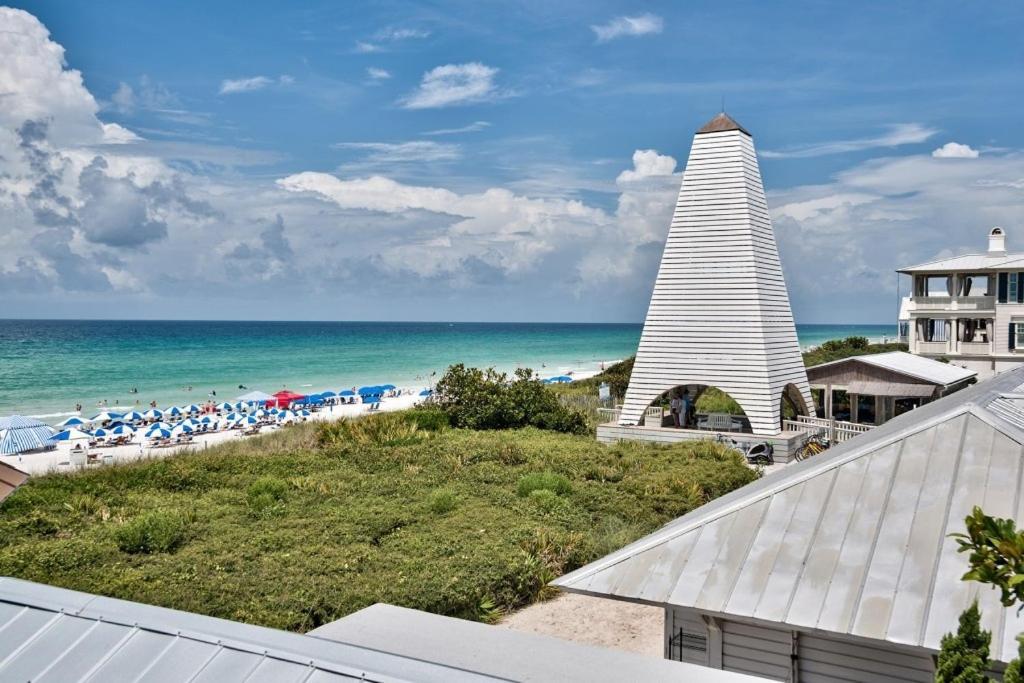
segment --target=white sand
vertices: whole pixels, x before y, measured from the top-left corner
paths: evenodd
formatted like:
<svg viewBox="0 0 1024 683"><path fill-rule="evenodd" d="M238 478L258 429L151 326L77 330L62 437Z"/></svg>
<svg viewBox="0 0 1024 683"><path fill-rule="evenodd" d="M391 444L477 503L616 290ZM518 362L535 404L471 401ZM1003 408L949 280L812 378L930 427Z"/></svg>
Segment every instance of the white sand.
<svg viewBox="0 0 1024 683"><path fill-rule="evenodd" d="M115 447L95 447L90 449L90 454L97 454L102 463L103 456L113 456L113 463L122 463L147 458L162 458L185 451L201 450L226 441L242 438L240 430L229 430L195 435L191 444L160 448L148 448L141 435L137 435L137 440L127 445ZM76 442L60 442L55 450L43 452L8 456L0 456L0 461L31 475L36 476L56 471L67 471L71 470L70 462L71 450ZM313 421L337 420L346 417L355 417L369 412L369 404L347 404L327 407L320 411L312 413L308 420ZM383 399L380 405L380 412L402 410L412 407L423 400L417 388L410 394ZM274 426L261 428L261 433L267 433L280 427ZM97 463L85 467L99 467Z"/></svg>
<svg viewBox="0 0 1024 683"><path fill-rule="evenodd" d="M565 593L551 600L531 605L503 619L496 627L551 636L581 643L663 658L664 612L660 608L615 600Z"/></svg>

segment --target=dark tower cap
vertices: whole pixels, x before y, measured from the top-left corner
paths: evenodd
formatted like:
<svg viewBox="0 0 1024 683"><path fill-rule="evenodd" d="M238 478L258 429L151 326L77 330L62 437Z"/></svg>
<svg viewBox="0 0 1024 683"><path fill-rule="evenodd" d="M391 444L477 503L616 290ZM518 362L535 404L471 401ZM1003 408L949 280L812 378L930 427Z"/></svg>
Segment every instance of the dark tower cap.
<svg viewBox="0 0 1024 683"><path fill-rule="evenodd" d="M727 114L725 112L721 112L714 117L698 130L696 134L723 132L737 130L751 137L751 134Z"/></svg>

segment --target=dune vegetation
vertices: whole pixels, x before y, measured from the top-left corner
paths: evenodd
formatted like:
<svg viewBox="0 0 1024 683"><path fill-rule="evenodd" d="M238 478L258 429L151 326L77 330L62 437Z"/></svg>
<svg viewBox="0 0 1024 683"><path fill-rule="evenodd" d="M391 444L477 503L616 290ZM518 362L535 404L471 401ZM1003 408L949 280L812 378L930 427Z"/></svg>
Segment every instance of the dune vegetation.
<svg viewBox="0 0 1024 683"><path fill-rule="evenodd" d="M626 544L671 519L756 478L737 456L709 442L662 446L634 444L600 445L591 437L533 428L476 430L450 427L445 412L420 409L330 424L290 426L265 436L237 441L192 454L35 478L0 505L0 573L75 589L302 632L379 601L484 621L549 594L550 579Z"/></svg>

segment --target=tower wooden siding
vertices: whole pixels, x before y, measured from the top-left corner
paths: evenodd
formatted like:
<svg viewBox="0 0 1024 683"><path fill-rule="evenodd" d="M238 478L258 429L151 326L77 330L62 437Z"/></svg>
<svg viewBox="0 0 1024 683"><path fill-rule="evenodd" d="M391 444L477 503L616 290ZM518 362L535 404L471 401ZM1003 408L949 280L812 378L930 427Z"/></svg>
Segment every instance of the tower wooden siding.
<svg viewBox="0 0 1024 683"><path fill-rule="evenodd" d="M768 435L779 432L781 398L786 386L793 383L809 411L813 406L752 140L745 130L722 113L695 135L641 338L619 425L638 425L646 407L661 394L679 385L710 385L725 391L743 408L755 433Z"/></svg>

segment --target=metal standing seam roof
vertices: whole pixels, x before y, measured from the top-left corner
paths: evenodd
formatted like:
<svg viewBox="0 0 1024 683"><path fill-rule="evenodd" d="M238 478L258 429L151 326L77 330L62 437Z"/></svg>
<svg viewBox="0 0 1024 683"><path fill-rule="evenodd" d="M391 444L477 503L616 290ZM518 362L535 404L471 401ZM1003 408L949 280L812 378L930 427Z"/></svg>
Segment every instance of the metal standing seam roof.
<svg viewBox="0 0 1024 683"><path fill-rule="evenodd" d="M942 386L948 386L962 382L976 376L978 372L903 351L893 351L884 353L854 356L814 366L808 370L815 370L852 361L862 362L916 379Z"/></svg>
<svg viewBox="0 0 1024 683"><path fill-rule="evenodd" d="M920 264L897 269L899 273L951 271L980 271L1024 267L1024 254L1020 253L1006 254L979 253L961 255L948 258L938 259Z"/></svg>
<svg viewBox="0 0 1024 683"><path fill-rule="evenodd" d="M436 656L440 651L448 663L503 678L526 682L555 680L565 683L607 683L627 681L659 682L697 680L708 683L753 683L763 679L740 673L708 669L698 665L586 645L556 638L502 628L385 604L376 604L312 631L311 635L377 649L386 648L397 653L416 658Z"/></svg>
<svg viewBox="0 0 1024 683"><path fill-rule="evenodd" d="M669 604L780 625L831 632L938 650L942 635L956 628L958 615L977 597L983 614L983 627L992 631L991 657L1004 663L1017 655L1016 635L1024 630L1024 617L1000 605L997 591L977 583L960 581L968 562L948 533L963 531L963 520L976 504L992 515L1024 521L1024 369L1020 367L911 411L818 456L789 466L691 512L641 540L556 580L553 584L569 591L655 604Z"/></svg>
<svg viewBox="0 0 1024 683"><path fill-rule="evenodd" d="M57 588L11 578L0 578L0 682L54 683L120 681L144 681L148 683L329 683L352 680L385 682L410 681L492 681L500 679L451 666L303 635Z"/></svg>

